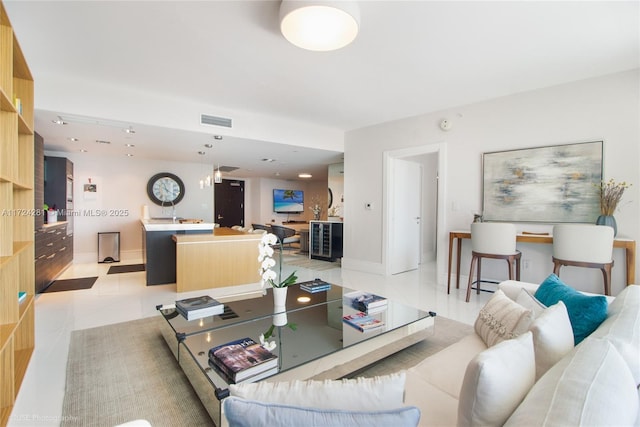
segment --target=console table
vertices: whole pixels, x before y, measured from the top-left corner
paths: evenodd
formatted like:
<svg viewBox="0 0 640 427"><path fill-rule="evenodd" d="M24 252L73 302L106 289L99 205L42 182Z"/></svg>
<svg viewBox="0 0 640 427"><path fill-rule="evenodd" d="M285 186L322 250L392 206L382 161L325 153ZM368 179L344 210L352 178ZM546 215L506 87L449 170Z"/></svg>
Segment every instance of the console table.
<svg viewBox="0 0 640 427"><path fill-rule="evenodd" d="M470 231L451 231L449 235L448 273L447 288L447 294L450 290L452 268L453 250L454 242L457 238L456 259L456 288L459 288L460 274L460 264L462 243L462 239L470 239L471 235ZM626 285L635 284L635 256L636 244L635 240L620 238L614 239L614 248L625 249L626 267ZM526 234L517 234L516 241L522 243L553 244L553 235Z"/></svg>

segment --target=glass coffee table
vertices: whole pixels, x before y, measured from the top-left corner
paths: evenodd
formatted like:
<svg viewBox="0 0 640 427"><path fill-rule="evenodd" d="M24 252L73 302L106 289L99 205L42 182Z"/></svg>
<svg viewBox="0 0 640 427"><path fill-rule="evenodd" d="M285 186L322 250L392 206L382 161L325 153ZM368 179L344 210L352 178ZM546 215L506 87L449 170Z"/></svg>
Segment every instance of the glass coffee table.
<svg viewBox="0 0 640 427"><path fill-rule="evenodd" d="M427 335L426 329L433 324L435 313L419 310L389 299L386 307L371 316L381 321L383 326L370 331L362 332L342 321L343 315L354 314L359 312L350 306L345 295L352 294L354 290L335 285L326 291L311 293L302 290L298 284L288 288L286 316L288 323L297 325L295 331L287 326L275 327L273 338L278 346L272 351L278 356L278 372L260 381L318 380L342 378L385 357L424 339ZM270 288L262 296L227 302L220 298L225 305L225 313L188 321L171 306L157 306L163 318L160 328L164 338L215 424L220 427L224 421L221 409L221 401L228 396L229 380L208 364L208 351L213 347L247 337L259 343L259 336L268 330L273 323L273 296Z"/></svg>

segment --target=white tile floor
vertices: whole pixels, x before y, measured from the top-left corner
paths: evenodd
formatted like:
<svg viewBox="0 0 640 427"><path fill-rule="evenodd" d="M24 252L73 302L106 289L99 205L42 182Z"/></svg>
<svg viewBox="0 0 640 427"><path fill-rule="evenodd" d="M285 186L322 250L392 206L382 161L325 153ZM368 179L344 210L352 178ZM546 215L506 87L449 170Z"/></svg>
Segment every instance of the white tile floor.
<svg viewBox="0 0 640 427"><path fill-rule="evenodd" d="M8 425L13 426L59 426L61 419L65 382L68 349L71 331L132 320L157 315L155 305L173 302L190 294L177 294L174 285L146 286L144 272L115 274L107 275L110 264L74 264L62 274L61 279L94 276L99 276L92 289L86 290L40 294L35 298L36 322L35 328L36 346ZM479 310L492 294L473 295L470 303L464 303L464 289L452 290L451 296L446 294L446 285L435 285L435 264L426 264L417 270L388 277L338 269L319 271L296 268L299 281L311 280L316 277L351 288L367 290L401 300L407 304L426 310L435 311L438 315L473 324ZM282 271L286 277L293 268L285 266Z"/></svg>

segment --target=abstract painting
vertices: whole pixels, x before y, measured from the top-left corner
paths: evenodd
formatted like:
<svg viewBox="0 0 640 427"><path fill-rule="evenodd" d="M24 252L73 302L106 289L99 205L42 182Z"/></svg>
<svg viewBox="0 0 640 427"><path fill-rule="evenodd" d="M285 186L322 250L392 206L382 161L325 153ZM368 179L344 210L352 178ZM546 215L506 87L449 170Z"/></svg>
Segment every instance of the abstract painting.
<svg viewBox="0 0 640 427"><path fill-rule="evenodd" d="M564 223L594 223L600 213L599 184L602 178L603 141L590 142L540 147L488 153L483 153L483 221Z"/></svg>

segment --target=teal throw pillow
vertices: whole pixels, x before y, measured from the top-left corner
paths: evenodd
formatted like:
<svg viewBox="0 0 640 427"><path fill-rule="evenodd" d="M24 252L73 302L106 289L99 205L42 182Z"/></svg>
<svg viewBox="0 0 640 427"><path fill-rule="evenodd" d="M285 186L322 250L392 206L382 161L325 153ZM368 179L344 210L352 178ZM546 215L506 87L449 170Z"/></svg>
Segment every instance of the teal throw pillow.
<svg viewBox="0 0 640 427"><path fill-rule="evenodd" d="M557 275L551 274L544 280L535 293L535 298L548 307L553 305L561 301L565 304L573 331L574 339L574 344L577 345L595 330L606 319L607 315L608 304L605 296L589 296L581 293L562 282Z"/></svg>
<svg viewBox="0 0 640 427"><path fill-rule="evenodd" d="M306 408L302 407L253 401L231 396L223 401L225 415L231 427L281 427L304 426L345 427L382 426L407 427L417 427L420 417L420 410L414 406L407 406L389 410L373 411L354 411Z"/></svg>

